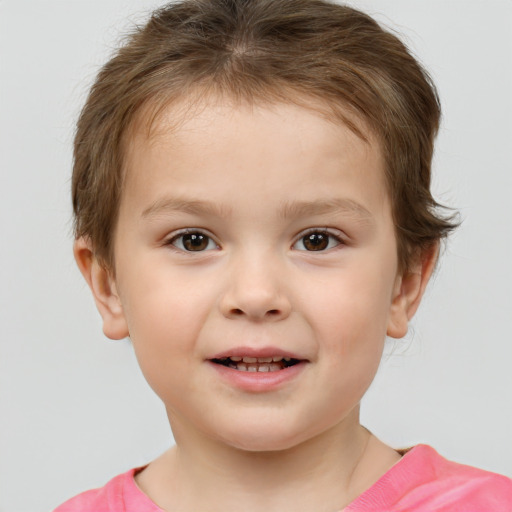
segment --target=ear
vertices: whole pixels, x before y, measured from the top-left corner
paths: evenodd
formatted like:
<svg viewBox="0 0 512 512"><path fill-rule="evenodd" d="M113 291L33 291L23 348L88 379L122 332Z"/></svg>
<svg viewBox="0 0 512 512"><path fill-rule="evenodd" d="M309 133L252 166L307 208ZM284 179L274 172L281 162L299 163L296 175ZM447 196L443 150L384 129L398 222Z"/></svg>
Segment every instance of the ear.
<svg viewBox="0 0 512 512"><path fill-rule="evenodd" d="M435 243L428 249L420 254L417 259L407 271L397 276L393 296L388 322L387 335L394 338L402 338L407 334L409 322L414 315L418 308L429 280L434 270L438 255L439 249L439 244Z"/></svg>
<svg viewBox="0 0 512 512"><path fill-rule="evenodd" d="M76 240L74 244L74 257L81 272L88 284L91 290L98 310L103 320L103 332L108 338L116 340L124 338L129 335L127 325L122 306L111 271L107 270L104 265L100 264L94 254L89 240L83 237Z"/></svg>

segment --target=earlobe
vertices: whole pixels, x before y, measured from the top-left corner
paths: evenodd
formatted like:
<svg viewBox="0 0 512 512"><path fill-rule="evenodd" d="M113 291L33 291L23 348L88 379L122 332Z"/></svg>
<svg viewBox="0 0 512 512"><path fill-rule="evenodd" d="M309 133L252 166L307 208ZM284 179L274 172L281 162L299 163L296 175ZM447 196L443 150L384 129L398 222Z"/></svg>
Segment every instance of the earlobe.
<svg viewBox="0 0 512 512"><path fill-rule="evenodd" d="M106 336L111 339L122 339L129 335L126 321L123 309L112 274L104 265L100 264L95 256L91 246L90 241L83 237L76 240L73 247L75 259L80 270L91 290L98 310L103 320L103 331Z"/></svg>
<svg viewBox="0 0 512 512"><path fill-rule="evenodd" d="M394 338L402 338L407 334L409 322L417 311L427 285L435 267L439 250L439 244L435 243L418 257L417 262L405 273L397 276L388 322L387 335Z"/></svg>

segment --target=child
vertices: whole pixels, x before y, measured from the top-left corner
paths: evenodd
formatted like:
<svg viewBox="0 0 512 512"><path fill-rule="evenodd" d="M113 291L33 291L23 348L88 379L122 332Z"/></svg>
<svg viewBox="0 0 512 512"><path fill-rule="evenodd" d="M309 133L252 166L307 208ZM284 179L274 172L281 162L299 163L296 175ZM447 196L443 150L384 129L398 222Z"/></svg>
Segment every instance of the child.
<svg viewBox="0 0 512 512"><path fill-rule="evenodd" d="M425 444L399 451L385 445L359 423L359 403L377 371L386 336L403 338L435 266L440 241L456 226L452 218L442 216L430 192L430 165L440 114L437 96L428 76L396 37L381 29L371 18L353 9L319 0L186 0L158 10L101 71L80 117L75 143L73 201L76 218L75 258L93 293L107 337L119 339L129 336L146 379L164 403L177 445L146 466L118 476L101 489L86 492L60 506L56 511L328 511L502 511L512 508L512 481L505 477L449 462Z"/></svg>

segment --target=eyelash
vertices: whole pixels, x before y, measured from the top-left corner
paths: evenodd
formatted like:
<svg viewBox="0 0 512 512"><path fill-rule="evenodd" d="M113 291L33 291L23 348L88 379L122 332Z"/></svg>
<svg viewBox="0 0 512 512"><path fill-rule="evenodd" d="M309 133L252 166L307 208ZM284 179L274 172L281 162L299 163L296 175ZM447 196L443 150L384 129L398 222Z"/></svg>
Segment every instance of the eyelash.
<svg viewBox="0 0 512 512"><path fill-rule="evenodd" d="M216 249L220 247L209 234L198 229L186 229L175 234L165 242L165 245L172 246L177 250L183 252L203 252L214 249L209 245L214 244ZM306 252L324 252L335 248L340 245L344 245L345 243L339 234L336 234L326 228L312 228L300 234L300 235L292 245L292 249L302 242L305 248L305 242L316 244L318 248L304 249L296 249ZM194 250L186 247L183 238L188 235L192 236L188 242L196 245L200 249ZM313 235L321 235L317 240L313 239ZM181 248L176 242L182 238ZM201 242L206 244L203 248ZM336 245L331 245L333 240Z"/></svg>

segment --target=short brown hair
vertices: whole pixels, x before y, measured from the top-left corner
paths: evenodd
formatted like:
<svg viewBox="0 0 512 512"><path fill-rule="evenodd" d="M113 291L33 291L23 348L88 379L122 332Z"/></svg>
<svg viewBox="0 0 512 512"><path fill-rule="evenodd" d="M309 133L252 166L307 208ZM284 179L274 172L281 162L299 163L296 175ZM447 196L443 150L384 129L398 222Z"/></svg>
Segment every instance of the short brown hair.
<svg viewBox="0 0 512 512"><path fill-rule="evenodd" d="M430 191L433 144L439 127L440 109L437 93L429 76L398 38L382 28L369 16L353 8L321 0L183 0L156 10L145 26L136 30L99 73L78 121L74 147L74 165L72 187L76 237L88 236L97 257L108 267L113 267L112 241L117 219L123 180L123 142L137 115L149 104L163 106L184 98L194 89L213 90L242 100L257 101L273 100L286 101L290 90L322 101L336 112L336 106L355 113L378 136L386 163L386 179L397 236L399 266L406 270L414 253L426 249L447 235L456 225L452 217L443 217ZM357 130L346 116L343 120Z"/></svg>

